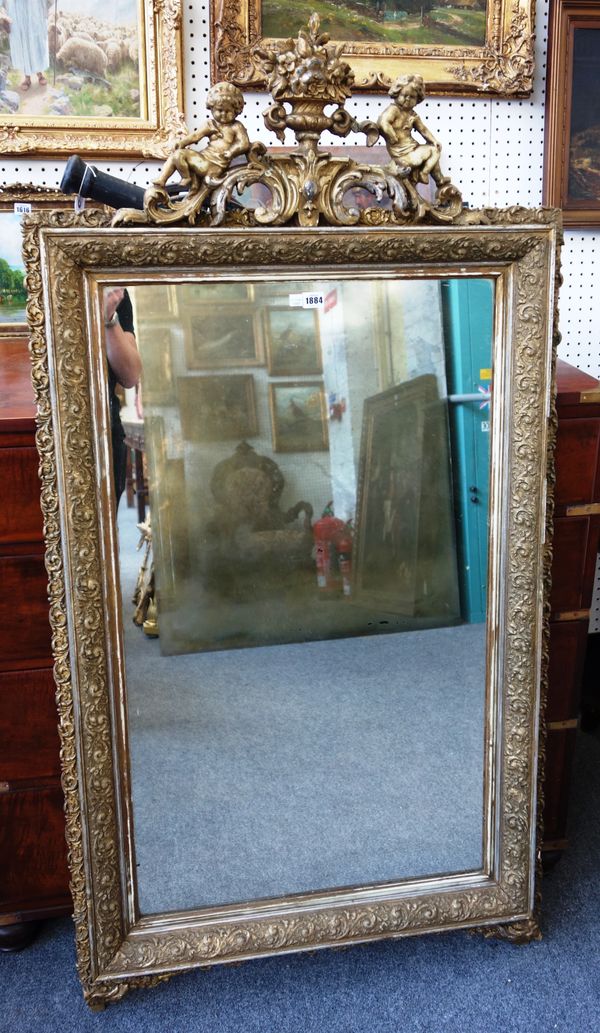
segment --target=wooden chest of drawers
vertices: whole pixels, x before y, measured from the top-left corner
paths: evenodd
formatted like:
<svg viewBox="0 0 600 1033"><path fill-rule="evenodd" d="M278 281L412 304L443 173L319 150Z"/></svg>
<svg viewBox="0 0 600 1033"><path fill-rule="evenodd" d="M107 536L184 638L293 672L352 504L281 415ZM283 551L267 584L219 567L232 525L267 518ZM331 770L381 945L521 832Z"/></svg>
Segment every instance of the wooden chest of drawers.
<svg viewBox="0 0 600 1033"><path fill-rule="evenodd" d="M551 602L550 659L547 714L548 725L544 817L544 851L548 859L556 859L567 844L567 814L571 772L579 715L582 674L588 636L589 616L600 533L600 382L566 363L559 361L557 379L558 436L557 440L553 575Z"/></svg>
<svg viewBox="0 0 600 1033"><path fill-rule="evenodd" d="M69 912L72 907L68 884L62 791L60 785L59 745L54 690L43 539L34 416L35 411L26 339L0 339L0 482L3 486L0 513L0 743L0 946L18 945L32 920Z"/></svg>

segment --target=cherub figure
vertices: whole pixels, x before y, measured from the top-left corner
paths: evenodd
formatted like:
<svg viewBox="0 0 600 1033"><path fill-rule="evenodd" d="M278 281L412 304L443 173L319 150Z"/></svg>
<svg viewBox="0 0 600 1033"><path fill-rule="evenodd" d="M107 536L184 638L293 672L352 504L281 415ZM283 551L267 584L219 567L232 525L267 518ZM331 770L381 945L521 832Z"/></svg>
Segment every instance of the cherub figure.
<svg viewBox="0 0 600 1033"><path fill-rule="evenodd" d="M202 127L182 140L177 148L166 161L156 182L156 187L164 187L173 173L177 170L181 176L181 186L195 192L201 188L203 180L219 178L227 169L233 158L249 152L251 146L246 130L236 117L243 110L244 102L241 90L229 83L216 83L207 93L206 105L213 115ZM192 149L191 145L204 139L208 139L208 144L200 151Z"/></svg>
<svg viewBox="0 0 600 1033"><path fill-rule="evenodd" d="M414 182L428 183L430 174L439 188L451 181L443 175L439 164L441 146L431 132L414 111L414 107L424 100L425 94L424 82L421 76L409 74L397 78L388 91L394 102L382 112L378 120L379 129L385 139L388 151L396 167L396 173L405 176L411 174ZM413 137L413 130L419 133L427 143L421 143Z"/></svg>

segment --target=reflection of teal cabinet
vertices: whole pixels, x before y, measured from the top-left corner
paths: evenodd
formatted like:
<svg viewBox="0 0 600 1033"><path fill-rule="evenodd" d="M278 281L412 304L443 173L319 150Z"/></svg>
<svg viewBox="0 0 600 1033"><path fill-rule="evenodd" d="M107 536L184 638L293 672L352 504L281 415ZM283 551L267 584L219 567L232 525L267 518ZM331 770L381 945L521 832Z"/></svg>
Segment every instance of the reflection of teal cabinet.
<svg viewBox="0 0 600 1033"><path fill-rule="evenodd" d="M446 340L448 396L482 395L482 399L449 401L449 412L454 484L458 559L462 615L469 623L485 620L487 577L487 529L489 490L490 407L482 393L491 388L491 359L493 320L493 283L485 280L456 279L442 282L444 325Z"/></svg>

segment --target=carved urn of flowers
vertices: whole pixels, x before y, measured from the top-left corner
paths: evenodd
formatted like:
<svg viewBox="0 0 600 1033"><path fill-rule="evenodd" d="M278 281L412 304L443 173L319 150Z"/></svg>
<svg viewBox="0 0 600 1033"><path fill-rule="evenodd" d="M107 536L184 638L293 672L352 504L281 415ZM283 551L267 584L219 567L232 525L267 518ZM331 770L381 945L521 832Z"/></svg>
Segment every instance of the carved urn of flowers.
<svg viewBox="0 0 600 1033"><path fill-rule="evenodd" d="M264 114L265 124L283 141L286 127L293 131L298 142L310 150L314 149L322 133L327 130L339 136L346 136L354 127L354 120L343 107L344 102L351 96L354 74L349 65L340 59L344 44L329 45L329 34L319 32L320 20L316 13L309 18L308 29L300 31L296 40L289 39L277 44L273 49L257 51L257 56L268 77L269 88L274 102ZM337 106L330 115L324 110L331 105Z"/></svg>

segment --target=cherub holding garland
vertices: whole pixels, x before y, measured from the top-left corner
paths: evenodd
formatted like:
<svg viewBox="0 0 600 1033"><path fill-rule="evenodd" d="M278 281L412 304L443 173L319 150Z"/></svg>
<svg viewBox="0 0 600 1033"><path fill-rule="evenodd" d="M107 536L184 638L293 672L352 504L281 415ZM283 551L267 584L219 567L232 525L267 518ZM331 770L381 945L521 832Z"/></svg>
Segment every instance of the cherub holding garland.
<svg viewBox="0 0 600 1033"><path fill-rule="evenodd" d="M200 190L205 180L215 180L221 177L235 157L248 153L251 146L246 130L237 117L243 109L244 103L242 92L230 83L222 82L216 84L208 91L206 105L212 116L200 129L181 140L177 148L166 161L154 185L163 188L176 170L181 174L181 187L195 192ZM208 144L201 150L195 150L190 146L204 139L208 139Z"/></svg>
<svg viewBox="0 0 600 1033"><path fill-rule="evenodd" d="M421 76L409 74L397 78L388 91L394 102L382 112L378 120L379 129L384 138L397 175L410 175L414 182L428 183L430 174L438 187L446 186L451 180L443 175L439 164L441 145L414 111L414 107L424 100L425 94L424 82ZM414 129L427 142L421 143L412 136Z"/></svg>

